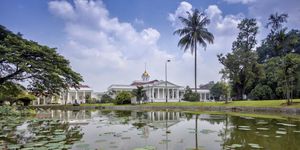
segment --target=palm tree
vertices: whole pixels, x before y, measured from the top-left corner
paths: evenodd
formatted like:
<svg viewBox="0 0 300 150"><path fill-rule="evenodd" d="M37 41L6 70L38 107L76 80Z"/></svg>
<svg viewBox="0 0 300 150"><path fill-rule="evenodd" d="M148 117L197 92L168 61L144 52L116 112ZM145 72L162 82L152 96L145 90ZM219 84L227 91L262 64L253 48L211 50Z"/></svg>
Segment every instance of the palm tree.
<svg viewBox="0 0 300 150"><path fill-rule="evenodd" d="M140 102L142 99L143 98L146 96L145 90L144 90L143 86L137 86L137 89L134 89L132 92L133 95L136 96L136 99L140 105Z"/></svg>
<svg viewBox="0 0 300 150"><path fill-rule="evenodd" d="M267 27L271 26L273 31L273 32L277 31L277 30L282 28L282 24L285 22L287 22L288 15L286 14L279 14L276 12L275 14L271 14L269 18L268 17L269 22L268 22L266 27Z"/></svg>
<svg viewBox="0 0 300 150"><path fill-rule="evenodd" d="M191 12L187 12L188 15L187 18L181 17L179 17L179 20L183 23L184 27L175 31L174 34L178 34L181 38L178 43L178 46L186 52L189 48L192 54L194 53L195 59L195 92L197 92L197 44L201 44L204 49L207 47L207 42L209 43L213 43L214 38L213 34L209 32L206 26L209 25L210 21L206 15L202 12L200 12L196 9Z"/></svg>

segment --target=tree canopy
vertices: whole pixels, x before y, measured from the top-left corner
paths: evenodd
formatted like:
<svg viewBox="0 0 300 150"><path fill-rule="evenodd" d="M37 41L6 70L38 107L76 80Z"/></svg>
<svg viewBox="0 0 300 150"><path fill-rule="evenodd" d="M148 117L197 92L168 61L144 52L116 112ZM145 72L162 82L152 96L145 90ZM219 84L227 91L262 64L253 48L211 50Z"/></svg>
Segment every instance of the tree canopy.
<svg viewBox="0 0 300 150"><path fill-rule="evenodd" d="M255 52L254 53L254 48L256 44L256 35L258 31L257 23L255 19L249 19L245 18L238 24L238 28L240 31L238 35L237 40L233 42L232 49L232 53L228 53L227 55L219 54L218 57L220 63L224 65L224 69L220 70L224 78L229 78L232 85L233 95L236 99L244 99L244 95L251 93L247 89L251 88L252 85L256 78L260 76L261 66L257 62L257 56Z"/></svg>
<svg viewBox="0 0 300 150"><path fill-rule="evenodd" d="M57 52L55 48L51 48L47 46L41 45L37 42L25 39L20 34L16 34L10 31L3 26L0 26L0 85L6 84L8 82L19 83L23 83L27 84L27 89L37 95L44 94L53 94L58 93L62 90L67 88L71 86L74 87L78 87L79 82L83 81L81 76L77 73L72 70L70 66L70 62Z"/></svg>

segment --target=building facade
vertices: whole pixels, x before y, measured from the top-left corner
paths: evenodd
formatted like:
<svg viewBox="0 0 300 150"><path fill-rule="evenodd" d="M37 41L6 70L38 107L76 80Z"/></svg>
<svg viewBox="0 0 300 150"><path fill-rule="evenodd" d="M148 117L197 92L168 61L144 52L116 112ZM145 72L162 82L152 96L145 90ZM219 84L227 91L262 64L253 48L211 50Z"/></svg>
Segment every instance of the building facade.
<svg viewBox="0 0 300 150"><path fill-rule="evenodd" d="M78 89L71 87L67 90L63 92L62 92L58 95L46 96L42 96L38 97L36 101L35 100L34 105L38 105L57 104L73 104L77 103L79 104L86 103L86 100L91 99L92 97L93 90L88 86L86 85L80 85Z"/></svg>
<svg viewBox="0 0 300 150"><path fill-rule="evenodd" d="M137 80L132 82L131 84L127 85L112 84L112 85L108 87L108 92L106 92L112 96L112 98L115 98L118 93L124 91L131 91L135 89L139 86L143 86L144 91L145 89L146 97L148 97L142 101L145 102L166 102L166 98L168 102L178 102L182 101L185 89L184 87L173 83L168 81L167 82L162 80L149 80L150 76L146 70L145 71L142 75L142 80ZM209 101L211 100L210 91L206 89L200 89L196 91L200 94L200 101Z"/></svg>

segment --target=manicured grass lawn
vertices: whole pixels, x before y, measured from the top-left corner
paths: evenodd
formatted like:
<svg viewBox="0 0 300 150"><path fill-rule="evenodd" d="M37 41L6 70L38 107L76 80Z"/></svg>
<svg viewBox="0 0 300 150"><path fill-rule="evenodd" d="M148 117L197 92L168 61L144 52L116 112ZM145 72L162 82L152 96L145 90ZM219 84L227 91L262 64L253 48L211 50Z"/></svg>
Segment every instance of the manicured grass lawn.
<svg viewBox="0 0 300 150"><path fill-rule="evenodd" d="M95 104L80 104L80 106L114 106L114 104L112 103L99 103Z"/></svg>
<svg viewBox="0 0 300 150"><path fill-rule="evenodd" d="M234 101L230 102L227 104L224 103L226 102L170 102L166 103L162 102L158 103L151 103L141 104L141 106L238 106L257 107L283 107L296 108L300 108L300 99L295 99L293 100L294 104L290 106L286 106L286 100L270 100L252 101ZM106 103L104 104L82 104L79 106L118 106L111 103Z"/></svg>
<svg viewBox="0 0 300 150"><path fill-rule="evenodd" d="M177 102L159 103L150 103L144 104L142 105L149 106L167 106L165 105L172 106L238 106L257 107L287 107L296 108L300 108L300 99L293 100L293 102L297 103L290 106L286 106L286 100L271 100L253 101L233 101L226 104L223 102Z"/></svg>

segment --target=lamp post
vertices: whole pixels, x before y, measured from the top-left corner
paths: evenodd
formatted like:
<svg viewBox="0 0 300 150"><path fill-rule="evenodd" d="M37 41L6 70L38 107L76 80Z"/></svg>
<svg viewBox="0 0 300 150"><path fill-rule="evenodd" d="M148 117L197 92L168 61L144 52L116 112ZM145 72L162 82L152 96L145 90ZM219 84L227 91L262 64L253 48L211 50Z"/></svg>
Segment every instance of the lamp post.
<svg viewBox="0 0 300 150"><path fill-rule="evenodd" d="M169 90L167 88L167 63L171 61L172 60L166 60L165 65L165 87L167 91L165 97L166 95L166 104L168 102L168 98Z"/></svg>

